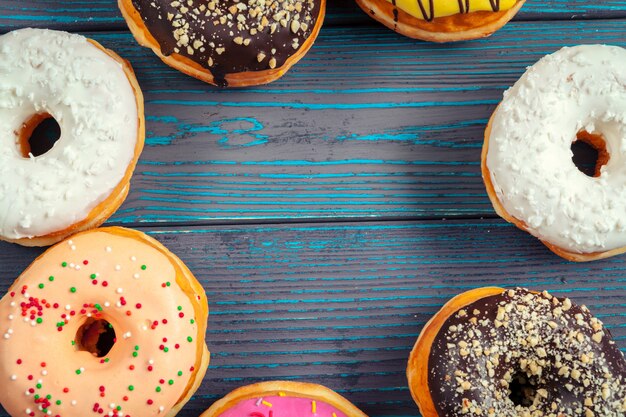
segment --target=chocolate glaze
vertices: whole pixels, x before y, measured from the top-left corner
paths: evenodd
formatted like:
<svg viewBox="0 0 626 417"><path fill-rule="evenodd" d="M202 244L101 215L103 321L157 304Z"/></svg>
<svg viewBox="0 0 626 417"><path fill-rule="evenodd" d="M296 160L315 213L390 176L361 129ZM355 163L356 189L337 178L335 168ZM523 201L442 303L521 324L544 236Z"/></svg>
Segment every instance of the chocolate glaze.
<svg viewBox="0 0 626 417"><path fill-rule="evenodd" d="M608 331L583 307L573 305L567 310L568 304L547 294L533 294L526 290L518 289L481 299L464 308L465 315L456 313L444 323L434 341L429 358L429 385L431 396L440 417L470 417L475 415L505 417L518 417L521 411L531 411L530 416L586 416L587 408L597 417L623 417L626 413L626 361ZM516 375L522 375L534 388L525 397L516 391L518 408L510 396ZM499 362L489 369L488 363L499 348ZM536 368L532 369L531 362L540 364L542 371L536 376ZM503 320L499 307L511 308ZM585 404L587 398L593 399L593 405ZM603 392L602 384L608 384L608 391ZM586 357L593 357L591 363L585 363ZM507 323L499 328L493 323ZM610 377L605 375L604 369L609 369ZM510 384L501 384L506 379ZM469 346L463 351L466 342ZM603 332L600 340L599 331Z"/></svg>
<svg viewBox="0 0 626 417"><path fill-rule="evenodd" d="M279 69L291 55L295 55L312 33L318 20L321 16L321 0L266 0L265 5L275 4L277 8L264 7L262 12L252 17L248 8L249 2L230 0L132 0L132 4L141 16L149 31L159 44L163 55L167 56L177 53L210 70L217 85L227 86L225 77L229 74L251 71L259 71L271 69L270 60L275 58L274 67ZM299 2L302 9L298 12L292 9L289 13L289 19L274 19L275 15L285 8L295 6ZM298 24L307 24L305 29L300 28L294 33L292 24L298 14ZM181 42L180 31L182 27L189 42ZM260 24L263 18L267 19L267 25ZM209 2L214 4L213 10L208 9ZM286 27L281 24L280 20L287 20ZM237 38L250 44L237 43ZM276 23L273 34L270 25ZM259 54L264 54L264 58L259 61Z"/></svg>

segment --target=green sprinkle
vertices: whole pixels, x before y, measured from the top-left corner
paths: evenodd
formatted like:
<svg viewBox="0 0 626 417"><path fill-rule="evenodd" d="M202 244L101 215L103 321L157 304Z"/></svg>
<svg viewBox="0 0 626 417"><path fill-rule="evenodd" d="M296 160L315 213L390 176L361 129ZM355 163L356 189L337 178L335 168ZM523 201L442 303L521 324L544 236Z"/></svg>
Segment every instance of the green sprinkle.
<svg viewBox="0 0 626 417"><path fill-rule="evenodd" d="M51 395L47 395L46 398L46 399L50 400L52 398Z"/></svg>
<svg viewBox="0 0 626 417"><path fill-rule="evenodd" d="M134 390L134 386L133 385L129 385L128 388L129 391L133 391Z"/></svg>
<svg viewBox="0 0 626 417"><path fill-rule="evenodd" d="M137 345L134 347L135 351L138 351L139 350L139 346Z"/></svg>
<svg viewBox="0 0 626 417"><path fill-rule="evenodd" d="M137 353L136 351L132 353L133 358L134 357L137 357L138 355L138 351Z"/></svg>
<svg viewBox="0 0 626 417"><path fill-rule="evenodd" d="M76 291L77 291L75 287L71 287L70 290L71 293L76 293Z"/></svg>
<svg viewBox="0 0 626 417"><path fill-rule="evenodd" d="M39 389L43 388L42 387L42 386L39 382L37 385L36 383L36 388Z"/></svg>
<svg viewBox="0 0 626 417"><path fill-rule="evenodd" d="M63 267L67 267L67 262L62 262L61 266Z"/></svg>
<svg viewBox="0 0 626 417"><path fill-rule="evenodd" d="M190 336L188 336L187 339L187 341L191 343L193 340L194 339Z"/></svg>
<svg viewBox="0 0 626 417"><path fill-rule="evenodd" d="M41 397L37 394L35 394L34 397L35 400L37 400Z"/></svg>
<svg viewBox="0 0 626 417"><path fill-rule="evenodd" d="M62 401L61 400L57 400L56 403L56 405L61 405L62 403Z"/></svg>
<svg viewBox="0 0 626 417"><path fill-rule="evenodd" d="M147 266L146 265L142 265L141 268L142 270L146 270L147 268Z"/></svg>
<svg viewBox="0 0 626 417"><path fill-rule="evenodd" d="M36 321L39 325L40 324L43 322L42 318L37 318Z"/></svg>
<svg viewBox="0 0 626 417"><path fill-rule="evenodd" d="M166 282L166 286L169 287L171 286L171 284L168 280L168 282Z"/></svg>
<svg viewBox="0 0 626 417"><path fill-rule="evenodd" d="M72 347L73 345L74 347L76 343L73 339L71 342Z"/></svg>
<svg viewBox="0 0 626 417"><path fill-rule="evenodd" d="M53 282L55 278L53 277L55 276L50 276L49 279L50 282Z"/></svg>
<svg viewBox="0 0 626 417"><path fill-rule="evenodd" d="M191 319L190 322L191 324L195 324L195 320L193 319Z"/></svg>
<svg viewBox="0 0 626 417"><path fill-rule="evenodd" d="M165 347L164 350L165 353L169 352L169 348L167 347Z"/></svg>
<svg viewBox="0 0 626 417"><path fill-rule="evenodd" d="M103 310L100 304L95 304L94 306L98 311L102 311Z"/></svg>
<svg viewBox="0 0 626 417"><path fill-rule="evenodd" d="M104 361L106 363L107 363L111 360L109 358L105 358Z"/></svg>
<svg viewBox="0 0 626 417"><path fill-rule="evenodd" d="M92 280L96 278L96 274L91 274L90 277Z"/></svg>
<svg viewBox="0 0 626 417"><path fill-rule="evenodd" d="M156 392L161 392L161 387L159 386L156 387Z"/></svg>
<svg viewBox="0 0 626 417"><path fill-rule="evenodd" d="M41 283L37 286L41 289L45 288L44 287L44 284L42 283Z"/></svg>
<svg viewBox="0 0 626 417"><path fill-rule="evenodd" d="M183 307L182 309L182 306L178 306L177 309L178 311L182 311Z"/></svg>
<svg viewBox="0 0 626 417"><path fill-rule="evenodd" d="M121 411L122 409L122 407L118 405L116 408L117 411Z"/></svg>
<svg viewBox="0 0 626 417"><path fill-rule="evenodd" d="M178 373L178 376L182 376L183 374L183 372L182 371L178 371L177 375Z"/></svg>
<svg viewBox="0 0 626 417"><path fill-rule="evenodd" d="M174 380L171 380L171 378L168 382L169 385L173 385L174 384Z"/></svg>
<svg viewBox="0 0 626 417"><path fill-rule="evenodd" d="M83 372L79 369L78 369L75 371L77 375L79 375Z"/></svg>

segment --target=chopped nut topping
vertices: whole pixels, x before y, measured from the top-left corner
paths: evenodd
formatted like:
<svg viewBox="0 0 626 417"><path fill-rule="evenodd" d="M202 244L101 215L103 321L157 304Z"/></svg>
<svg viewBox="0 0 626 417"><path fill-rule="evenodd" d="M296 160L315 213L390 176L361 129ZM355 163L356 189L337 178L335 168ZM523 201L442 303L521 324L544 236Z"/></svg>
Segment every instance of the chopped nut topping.
<svg viewBox="0 0 626 417"><path fill-rule="evenodd" d="M477 301L447 319L433 343L433 357L441 358L430 367L429 387L436 395L440 414L449 417L624 417L626 408L626 381L624 357L605 331L601 323L581 306L576 306L569 299L561 300L547 293L535 294L522 288ZM512 394L518 395L515 403L511 398ZM567 399L560 399L559 392Z"/></svg>

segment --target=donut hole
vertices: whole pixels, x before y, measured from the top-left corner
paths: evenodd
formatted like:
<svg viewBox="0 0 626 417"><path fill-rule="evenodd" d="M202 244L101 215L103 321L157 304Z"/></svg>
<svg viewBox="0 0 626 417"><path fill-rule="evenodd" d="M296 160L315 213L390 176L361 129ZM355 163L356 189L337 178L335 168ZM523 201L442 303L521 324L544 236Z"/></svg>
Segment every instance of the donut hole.
<svg viewBox="0 0 626 417"><path fill-rule="evenodd" d="M79 351L85 351L89 352L98 358L106 356L110 352L116 341L116 335L113 326L105 320L101 319L88 318L82 326L78 330L76 335L75 344Z"/></svg>
<svg viewBox="0 0 626 417"><path fill-rule="evenodd" d="M520 371L514 375L509 385L509 397L515 406L529 407L533 405L537 392L536 381L528 376L525 372Z"/></svg>
<svg viewBox="0 0 626 417"><path fill-rule="evenodd" d="M607 164L610 158L606 145L606 141L602 135L597 133L591 133L586 131L582 131L577 134L576 140L571 144L572 157L572 161L581 172L590 177L599 177L603 166Z"/></svg>
<svg viewBox="0 0 626 417"><path fill-rule="evenodd" d="M43 113L34 115L23 124L21 130L18 134L18 140L19 150L23 158L37 157L43 155L52 149L54 145L59 139L61 135L61 130L60 126L54 117L47 113Z"/></svg>

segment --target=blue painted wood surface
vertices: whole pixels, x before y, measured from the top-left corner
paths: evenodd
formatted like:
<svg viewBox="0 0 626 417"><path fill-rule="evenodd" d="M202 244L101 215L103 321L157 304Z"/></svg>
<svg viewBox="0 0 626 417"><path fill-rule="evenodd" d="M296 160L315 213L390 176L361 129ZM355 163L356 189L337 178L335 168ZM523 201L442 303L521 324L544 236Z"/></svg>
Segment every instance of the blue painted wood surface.
<svg viewBox="0 0 626 417"><path fill-rule="evenodd" d="M393 218L435 218L459 216L494 216L480 176L479 159L485 124L504 92L536 59L565 45L606 42L626 46L623 20L512 23L489 39L452 45L434 45L403 38L381 26L326 27L311 52L284 78L268 86L242 90L220 90L184 76L162 64L149 50L139 47L128 33L87 33L132 62L146 98L147 126L147 146L138 165L128 200L111 220L128 225L153 223L188 224L222 223L238 219L261 221Z"/></svg>
<svg viewBox="0 0 626 417"><path fill-rule="evenodd" d="M23 26L51 27L86 33L132 62L147 100L147 146L139 164L127 202L109 223L141 228L163 242L187 263L206 288L211 307L207 339L214 356L206 381L180 417L197 416L215 400L240 384L279 378L320 382L346 395L372 417L414 417L419 415L406 387L404 371L408 353L422 327L443 303L463 290L486 285L546 289L588 305L610 328L622 350L626 350L626 265L624 256L583 265L562 261L533 238L495 217L480 180L479 160L484 124L503 93L536 59L567 44L608 43L625 46L626 1L529 0L517 19L489 39L452 45L432 45L403 38L376 24L347 0L331 3L326 24L311 53L282 79L268 86L234 91L213 88L165 67L151 52L137 46L123 24L113 0L33 1L0 0L0 33ZM13 280L42 251L0 243L0 293L4 293Z"/></svg>
<svg viewBox="0 0 626 417"><path fill-rule="evenodd" d="M441 221L237 226L148 228L149 232L182 258L200 280L209 297L210 311L207 339L213 358L207 377L199 392L180 415L187 417L197 416L215 400L234 388L248 383L279 378L314 381L336 389L356 403L372 417L406 417L419 415L407 389L404 373L408 354L422 327L446 300L466 289L488 285L545 289L587 305L608 327L623 350L626 346L626 264L624 256L583 265L567 262L551 254L533 238L498 220L468 220L464 221ZM4 266L0 290L5 291L9 283L42 250L0 245L0 265Z"/></svg>
<svg viewBox="0 0 626 417"><path fill-rule="evenodd" d="M0 0L0 28L11 29L27 26L79 30L125 30L125 24L116 6L117 0ZM575 19L626 18L626 1L620 0L528 0L515 20L562 20ZM353 0L330 0L326 20L326 24L337 25L372 24L370 18L356 6Z"/></svg>

